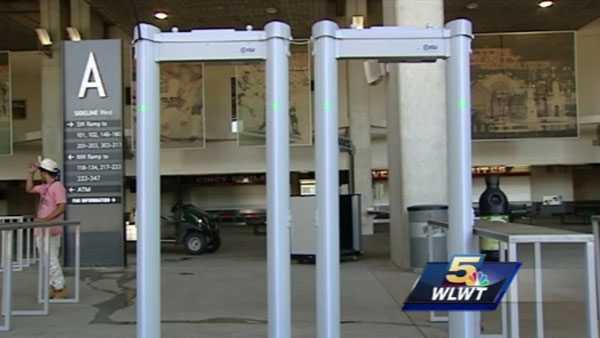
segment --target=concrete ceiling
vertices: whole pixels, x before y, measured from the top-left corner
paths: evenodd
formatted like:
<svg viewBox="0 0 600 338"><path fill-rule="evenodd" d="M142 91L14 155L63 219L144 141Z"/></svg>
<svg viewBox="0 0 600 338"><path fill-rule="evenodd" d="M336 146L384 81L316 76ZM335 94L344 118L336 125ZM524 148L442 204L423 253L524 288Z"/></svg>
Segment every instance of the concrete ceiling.
<svg viewBox="0 0 600 338"><path fill-rule="evenodd" d="M201 27L212 28L231 27L241 29L249 25L259 28L269 21L278 19L290 23L295 37L309 37L312 23L323 18L339 19L344 17L345 0L138 0L88 0L94 10L100 14L107 22L120 26L124 31L130 32L136 20L133 3L140 20L156 24L165 30L176 25L182 30ZM450 20L459 17L467 17L474 22L476 32L530 31L547 30L576 30L600 16L600 0L558 0L555 6L544 9L537 7L537 0L445 0L446 19ZM37 49L36 38L33 29L39 26L39 0L0 0L0 49L21 50ZM381 0L368 0L368 14L367 23L371 25L382 25ZM159 21L153 18L152 13L158 9L166 10L170 15L169 20ZM473 2L477 3L479 8L472 10L467 9L467 5ZM277 13L267 13L274 8Z"/></svg>
<svg viewBox="0 0 600 338"><path fill-rule="evenodd" d="M205 0L201 1L193 0L154 0L150 1L138 0L115 1L111 0L90 0L91 5L105 17L122 27L130 31L136 21L133 7L134 3L140 21L150 22L164 29L176 26L183 30L188 30L194 28L229 28L244 29L248 24L258 29L262 27L268 22L274 20L281 20L290 24L293 29L293 36L305 37L310 36L310 25L317 20L324 18L334 18L339 15L343 15L344 0ZM154 19L153 14L157 9L164 10L169 14L169 19L162 21ZM269 9L276 13L268 13Z"/></svg>
<svg viewBox="0 0 600 338"><path fill-rule="evenodd" d="M0 0L0 35L0 50L35 50L37 47L37 38L34 29L39 27L40 18L39 17L39 5L38 0Z"/></svg>
<svg viewBox="0 0 600 338"><path fill-rule="evenodd" d="M553 30L577 30L600 16L600 0L558 0L554 6L547 8L539 8L537 0L445 0L446 20L464 17L471 19L477 32L507 32ZM477 3L479 8L472 10L466 9L469 3Z"/></svg>
<svg viewBox="0 0 600 338"><path fill-rule="evenodd" d="M116 23L130 29L135 22L131 3L135 2L139 17L167 28L176 25L183 29L202 27L233 27L242 29L248 24L261 28L268 21L279 19L292 24L294 37L309 37L311 24L323 18L340 19L347 15L344 11L345 0L156 0L147 1L141 0L116 1L110 0L90 0L92 6ZM446 19L450 20L455 18L464 17L471 19L477 32L533 31L544 30L576 30L596 18L600 17L600 0L560 0L552 7L543 9L536 5L539 0L445 0ZM368 24L375 25L382 25L381 0L368 0ZM152 14L157 9L166 10L170 15L169 19L163 22L153 19ZM479 8L472 10L466 8L469 3L476 3ZM266 13L269 8L277 9L277 13L273 14Z"/></svg>

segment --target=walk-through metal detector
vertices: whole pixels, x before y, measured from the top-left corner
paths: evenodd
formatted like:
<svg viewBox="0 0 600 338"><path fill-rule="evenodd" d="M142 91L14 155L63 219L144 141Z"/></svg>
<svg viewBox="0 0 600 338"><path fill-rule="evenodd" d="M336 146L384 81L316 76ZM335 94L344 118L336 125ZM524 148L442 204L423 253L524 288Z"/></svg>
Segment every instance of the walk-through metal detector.
<svg viewBox="0 0 600 338"><path fill-rule="evenodd" d="M318 236L317 249L317 296L317 338L340 338L339 228L338 173L338 83L337 59L377 59L386 62L434 62L440 59L446 59L446 87L448 123L448 182L449 218L448 255L472 253L472 229L473 223L471 169L471 118L469 54L473 37L471 22L461 19L450 22L443 28L374 27L369 29L341 29L332 21L320 21L313 25L312 34L315 65L315 130L317 217ZM449 338L475 338L475 314L466 312L452 312L449 316Z"/></svg>
<svg viewBox="0 0 600 338"><path fill-rule="evenodd" d="M137 155L136 159L138 224L137 259L137 338L157 338L161 337L160 272L160 112L159 63L178 61L235 61L266 60L267 185L268 315L268 332L270 338L289 338L291 322L290 295L290 258L289 207L290 193L289 170L289 86L288 76L289 46L291 38L290 28L286 23L272 22L265 26L264 31L206 30L193 30L189 32L160 32L159 28L146 24L140 24L135 27L136 86L137 90Z"/></svg>

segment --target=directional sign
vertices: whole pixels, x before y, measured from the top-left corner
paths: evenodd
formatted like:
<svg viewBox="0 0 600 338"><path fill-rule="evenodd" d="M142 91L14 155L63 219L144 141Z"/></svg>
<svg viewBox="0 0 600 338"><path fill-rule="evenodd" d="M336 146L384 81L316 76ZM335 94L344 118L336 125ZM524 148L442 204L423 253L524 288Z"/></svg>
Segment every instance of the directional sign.
<svg viewBox="0 0 600 338"><path fill-rule="evenodd" d="M122 187L119 185L94 185L88 184L90 185L75 185L67 186L67 190L71 195L75 194L88 193L92 194L103 193L117 193L121 191Z"/></svg>
<svg viewBox="0 0 600 338"><path fill-rule="evenodd" d="M119 160L119 156L115 156L119 154L100 152L85 152L83 153L79 152L77 153L73 152L69 152L65 154L65 159L69 161L89 161L93 160L100 161L106 161Z"/></svg>
<svg viewBox="0 0 600 338"><path fill-rule="evenodd" d="M105 196L103 197L71 197L68 199L68 203L71 204L108 204L121 203L121 197L111 197Z"/></svg>
<svg viewBox="0 0 600 338"><path fill-rule="evenodd" d="M86 253L82 253L82 264L99 265L123 265L123 259L123 177L124 173L123 158L122 91L121 62L121 42L117 40L88 40L76 42L64 42L64 50L65 106L64 124L64 180L68 195L67 204L67 217L80 220L82 227L81 245L86 248Z"/></svg>

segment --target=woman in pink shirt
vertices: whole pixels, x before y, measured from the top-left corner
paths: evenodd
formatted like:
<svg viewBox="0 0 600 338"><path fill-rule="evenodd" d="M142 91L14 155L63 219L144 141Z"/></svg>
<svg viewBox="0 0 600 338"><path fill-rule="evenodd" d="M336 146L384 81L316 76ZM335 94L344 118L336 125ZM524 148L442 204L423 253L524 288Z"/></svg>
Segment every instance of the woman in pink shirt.
<svg viewBox="0 0 600 338"><path fill-rule="evenodd" d="M66 199L66 191L64 185L58 180L59 170L56 162L50 159L45 159L36 164L32 165L27 176L26 185L26 191L30 193L35 193L40 195L36 218L37 221L50 221L62 219L64 214ZM57 226L50 229L49 252L49 283L52 291L51 298L56 299L65 298L66 294L65 282L63 273L59 259L61 240L63 233L63 226ZM42 233L41 229L35 229L35 237L38 250L42 249L41 245ZM36 172L40 173L43 183L35 186L32 179Z"/></svg>

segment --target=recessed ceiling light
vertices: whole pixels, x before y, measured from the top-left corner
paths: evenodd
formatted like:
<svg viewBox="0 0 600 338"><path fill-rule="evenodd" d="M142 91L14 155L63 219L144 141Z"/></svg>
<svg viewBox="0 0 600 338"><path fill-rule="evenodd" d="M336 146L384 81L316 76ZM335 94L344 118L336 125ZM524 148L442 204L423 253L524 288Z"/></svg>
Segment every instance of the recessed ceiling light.
<svg viewBox="0 0 600 338"><path fill-rule="evenodd" d="M272 14L270 15L276 14L278 13L278 9L274 7L269 7L265 9L265 12L268 14Z"/></svg>
<svg viewBox="0 0 600 338"><path fill-rule="evenodd" d="M154 17L159 20L164 20L168 18L168 13L164 11L157 11L154 13Z"/></svg>
<svg viewBox="0 0 600 338"><path fill-rule="evenodd" d="M466 5L466 8L470 10L474 10L479 8L479 4L476 2L471 2Z"/></svg>
<svg viewBox="0 0 600 338"><path fill-rule="evenodd" d="M541 0L543 1L539 1L538 4L539 7L544 8L550 7L554 5L554 1L552 0Z"/></svg>

